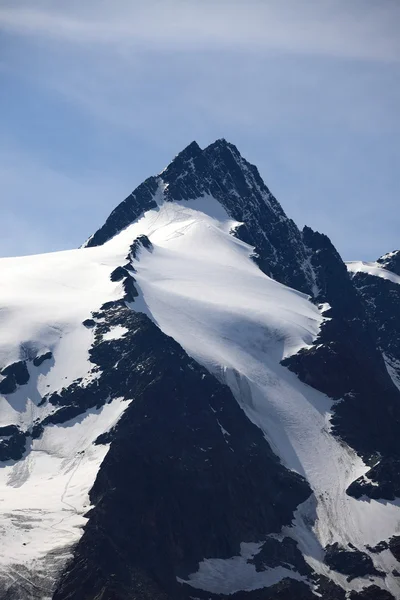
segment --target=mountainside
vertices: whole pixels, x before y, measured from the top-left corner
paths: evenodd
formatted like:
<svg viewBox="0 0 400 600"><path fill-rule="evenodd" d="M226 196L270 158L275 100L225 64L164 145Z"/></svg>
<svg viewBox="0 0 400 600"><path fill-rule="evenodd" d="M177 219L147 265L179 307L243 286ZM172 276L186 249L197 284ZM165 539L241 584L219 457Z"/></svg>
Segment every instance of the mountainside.
<svg viewBox="0 0 400 600"><path fill-rule="evenodd" d="M351 275L353 283L365 303L366 311L370 320L375 325L378 345L383 355L389 372L396 385L400 387L400 314L398 309L400 300L400 251L390 253L378 259L376 263L360 262L347 263L347 267Z"/></svg>
<svg viewBox="0 0 400 600"><path fill-rule="evenodd" d="M265 185L256 169L226 140L219 140L202 150L194 141L157 176L150 177L113 211L107 221L80 249L38 256L1 260L0 321L0 472L2 549L0 553L0 599L104 600L160 599L304 600L400 599L400 252L389 253L374 263L344 263L328 238L307 228L300 232Z"/></svg>

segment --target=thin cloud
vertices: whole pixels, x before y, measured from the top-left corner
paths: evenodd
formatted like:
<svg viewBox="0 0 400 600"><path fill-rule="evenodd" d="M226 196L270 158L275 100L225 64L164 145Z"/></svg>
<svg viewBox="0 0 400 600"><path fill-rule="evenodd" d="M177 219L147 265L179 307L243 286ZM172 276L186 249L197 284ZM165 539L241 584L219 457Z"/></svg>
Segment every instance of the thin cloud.
<svg viewBox="0 0 400 600"><path fill-rule="evenodd" d="M248 2L173 1L131 2L116 0L110 4L102 2L77 4L72 2L62 9L47 2L41 3L41 7L33 9L30 4L0 8L0 25L4 30L32 36L38 36L54 40L87 45L94 43L112 45L118 48L140 45L173 49L224 48L238 48L242 51L258 49L329 56L356 59L387 61L400 61L400 43L398 32L400 21L400 4L389 0L385 3L355 0L351 3L338 0L325 2L289 0L284 3L273 0L262 2L255 0Z"/></svg>

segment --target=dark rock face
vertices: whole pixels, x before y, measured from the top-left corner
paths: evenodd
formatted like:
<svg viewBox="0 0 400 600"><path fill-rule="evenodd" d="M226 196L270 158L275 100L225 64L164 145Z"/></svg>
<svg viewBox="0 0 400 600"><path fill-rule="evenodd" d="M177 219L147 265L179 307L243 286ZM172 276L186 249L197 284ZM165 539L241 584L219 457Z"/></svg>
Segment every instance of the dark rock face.
<svg viewBox="0 0 400 600"><path fill-rule="evenodd" d="M377 349L381 351L386 359L386 363L394 381L399 385L400 381L400 285L389 280L362 272L352 274L352 282L363 302L367 319L375 334ZM387 448L382 458L373 467L365 476L356 480L349 488L349 493L359 499L363 494L375 499L382 498L393 500L400 495L400 454L396 444L395 433L390 431L389 425L386 429L386 434L392 442L392 448ZM398 404L391 400L385 409L375 413L380 415L378 420L392 420L396 427L399 422ZM377 260L385 267L390 266L395 273L400 257L400 252L395 252ZM385 391L385 400L392 396Z"/></svg>
<svg viewBox="0 0 400 600"><path fill-rule="evenodd" d="M366 312L370 322L374 324L376 332L378 345L381 350L388 357L389 361L400 361L400 285L384 278L367 274L368 273L359 272L354 274L352 281L364 301Z"/></svg>
<svg viewBox="0 0 400 600"><path fill-rule="evenodd" d="M91 360L101 371L99 377L83 390L78 383L48 399L55 406L62 407L55 414L65 416L65 410L84 410L115 397L133 398L114 430L102 442L111 440L110 449L101 467L90 495L94 505L84 534L75 551L74 558L59 583L54 599L137 598L184 598L183 587L176 583L176 576L184 578L196 569L199 561L208 556L224 558L239 554L241 542L259 540L290 522L295 508L311 493L302 477L286 470L272 452L259 429L249 421L227 388L186 355L179 345L162 333L145 315L131 311L117 301L92 316L96 320L95 343L91 351ZM103 334L116 325L124 325L130 332L118 340L102 340Z"/></svg>
<svg viewBox="0 0 400 600"><path fill-rule="evenodd" d="M289 578L284 578L279 582L267 588L263 588L250 591L242 591L227 595L218 594L214 594L193 588L187 591L188 597L200 600L316 600L321 597L313 593L309 585L302 581ZM325 595L322 600L342 600L342 597L329 595Z"/></svg>
<svg viewBox="0 0 400 600"><path fill-rule="evenodd" d="M382 541L372 547L370 545L366 545L366 547L369 552L377 554L380 553L385 550L389 547L387 542L386 541Z"/></svg>
<svg viewBox="0 0 400 600"><path fill-rule="evenodd" d="M26 435L15 425L7 425L9 426L0 427L0 461L15 460L19 460L24 454L26 442Z"/></svg>
<svg viewBox="0 0 400 600"><path fill-rule="evenodd" d="M26 384L29 380L29 374L26 363L25 361L19 361L10 365L3 369L0 373L4 378L0 383L0 394L10 394L16 391L18 386Z"/></svg>
<svg viewBox="0 0 400 600"><path fill-rule="evenodd" d="M352 591L349 596L350 600L395 600L393 596L390 592L379 587L374 585L364 588L361 592Z"/></svg>
<svg viewBox="0 0 400 600"><path fill-rule="evenodd" d="M17 387L15 380L11 375L0 381L0 393L5 395L10 394L11 394L16 391Z"/></svg>
<svg viewBox="0 0 400 600"><path fill-rule="evenodd" d="M139 294L135 285L136 281L132 274L136 271L130 262L138 257L139 250L143 248L151 252L152 248L152 244L146 235L139 235L131 245L128 254L126 258L129 262L124 266L119 266L111 273L110 278L113 282L122 281L123 287L125 294L123 299L127 302L132 303ZM88 323L91 320L87 320Z"/></svg>
<svg viewBox="0 0 400 600"><path fill-rule="evenodd" d="M127 270L123 267L119 266L111 273L110 277L111 281L115 282L123 280L127 275Z"/></svg>
<svg viewBox="0 0 400 600"><path fill-rule="evenodd" d="M136 287L135 285L136 281L134 277L127 275L123 281L123 287L125 292L124 299L127 302L133 302L136 297L138 296L138 292Z"/></svg>
<svg viewBox="0 0 400 600"><path fill-rule="evenodd" d="M156 177L151 177L146 180L120 204L116 208L110 215L103 226L86 242L85 246L89 247L101 245L125 228L142 215L146 211L157 207L157 205L154 199L159 183Z"/></svg>
<svg viewBox="0 0 400 600"><path fill-rule="evenodd" d="M400 536L393 536L389 541L389 548L391 552L398 562L400 563Z"/></svg>
<svg viewBox="0 0 400 600"><path fill-rule="evenodd" d="M85 319L82 324L86 327L86 328L91 329L96 325L96 322L92 319Z"/></svg>
<svg viewBox="0 0 400 600"><path fill-rule="evenodd" d="M336 543L327 546L325 550L325 563L332 569L343 574L348 575L348 582L357 577L362 577L367 575L384 577L386 575L376 569L370 556L356 549L349 550L342 548Z"/></svg>
<svg viewBox="0 0 400 600"><path fill-rule="evenodd" d="M315 589L316 594L312 590L311 586L305 582L289 578L284 578L280 582L269 587L248 591L241 591L230 595L214 594L193 588L187 592L191 598L195 598L199 600L317 600L318 598L324 600L345 600L346 596L346 592L327 578L319 577L319 582Z"/></svg>
<svg viewBox="0 0 400 600"><path fill-rule="evenodd" d="M161 186L164 190L164 198L171 201L192 200L209 194L218 200L232 218L245 224L236 230L236 235L246 242L254 246L258 264L265 273L284 283L307 293L313 294L314 275L309 262L309 252L303 243L301 234L294 222L288 218L261 178L256 167L247 162L240 154L236 147L222 139L215 142L203 150L194 142L181 152L159 176L148 179L111 213L104 226L87 241L87 246L101 245L130 224L145 211L156 207L155 196Z"/></svg>
<svg viewBox="0 0 400 600"><path fill-rule="evenodd" d="M134 241L131 245L129 251L128 256L125 258L130 261L137 258L139 250L143 248L150 250L152 249L152 245L149 239L146 235L139 235Z"/></svg>
<svg viewBox="0 0 400 600"><path fill-rule="evenodd" d="M380 461L368 471L365 476L361 476L350 485L347 491L348 494L356 498L360 498L364 495L374 499L383 498L387 500L395 500L395 498L400 496L400 457L387 455L379 460Z"/></svg>
<svg viewBox="0 0 400 600"><path fill-rule="evenodd" d="M38 367L42 364L47 360L50 360L53 356L52 352L49 351L45 353L34 358L33 361L33 365L37 367Z"/></svg>
<svg viewBox="0 0 400 600"><path fill-rule="evenodd" d="M280 541L273 538L268 538L264 543L259 553L247 561L255 565L256 571L262 571L271 568L282 566L286 568L290 568L302 575L309 576L312 574L312 570L305 561L303 556L299 550L295 541L287 537Z"/></svg>
<svg viewBox="0 0 400 600"><path fill-rule="evenodd" d="M326 577L322 576L313 577L317 584L316 591L323 600L346 600L346 594L345 590Z"/></svg>
<svg viewBox="0 0 400 600"><path fill-rule="evenodd" d="M376 498L394 499L398 489L398 458L400 454L400 439L397 433L400 425L400 394L388 374L382 356L377 347L376 332L369 320L362 299L353 285L343 262L327 237L305 227L304 241L312 251L312 264L316 273L319 290L317 300L329 303L331 308L323 314L329 318L323 325L314 346L310 349L305 349L282 362L297 374L300 379L338 401L335 405L332 420L333 432L344 440L373 465L380 455L379 465L366 474L379 485L364 485L362 491L358 483L350 485L349 492L359 498L363 494Z"/></svg>

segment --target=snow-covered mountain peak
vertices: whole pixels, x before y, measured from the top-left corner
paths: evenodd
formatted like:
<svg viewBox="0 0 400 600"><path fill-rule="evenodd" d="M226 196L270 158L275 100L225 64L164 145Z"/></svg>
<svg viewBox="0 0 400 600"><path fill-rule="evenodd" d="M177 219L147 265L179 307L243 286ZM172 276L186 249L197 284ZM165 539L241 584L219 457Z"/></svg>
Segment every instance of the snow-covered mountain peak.
<svg viewBox="0 0 400 600"><path fill-rule="evenodd" d="M346 600L392 600L399 597L398 549L400 524L399 442L400 408L399 288L386 264L398 254L385 255L373 268L391 277L372 277L364 270L351 277L329 238L306 227L301 233L265 185L256 167L248 163L235 146L221 138L203 149L193 141L158 175L148 178L121 203L82 249L0 261L0 492L1 507L0 592L8 600L94 600L98 598L158 600L191 599L234 600ZM381 319L378 337L370 322Z"/></svg>
<svg viewBox="0 0 400 600"><path fill-rule="evenodd" d="M303 240L301 233L292 220L287 217L282 208L263 181L256 167L243 158L236 147L223 139L219 139L202 150L195 141L188 145L158 176L150 177L131 193L121 204L116 207L104 224L85 244L89 247L103 244L131 224L148 210L157 206L160 201L160 193L165 200L170 202L195 200L207 196L213 197L226 211L231 218L241 224L236 233L237 237L254 246L259 266L265 273L282 282L309 294L315 294L315 276L310 261L310 253Z"/></svg>

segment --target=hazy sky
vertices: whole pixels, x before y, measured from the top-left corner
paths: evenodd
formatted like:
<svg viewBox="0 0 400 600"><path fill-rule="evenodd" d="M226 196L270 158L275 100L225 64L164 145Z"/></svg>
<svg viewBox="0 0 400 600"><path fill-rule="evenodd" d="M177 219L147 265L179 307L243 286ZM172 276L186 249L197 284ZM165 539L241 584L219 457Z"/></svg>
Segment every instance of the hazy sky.
<svg viewBox="0 0 400 600"><path fill-rule="evenodd" d="M147 176L158 172L185 146L195 138L202 147L222 136L235 144L247 159L256 164L268 186L299 226L306 224L328 234L345 259L373 260L382 253L400 247L400 116L400 1L394 0L140 0L0 0L0 148L1 218L0 256L33 253L78 246L103 222L110 211Z"/></svg>

